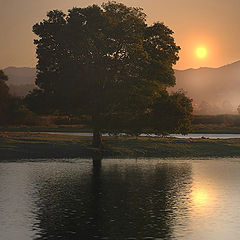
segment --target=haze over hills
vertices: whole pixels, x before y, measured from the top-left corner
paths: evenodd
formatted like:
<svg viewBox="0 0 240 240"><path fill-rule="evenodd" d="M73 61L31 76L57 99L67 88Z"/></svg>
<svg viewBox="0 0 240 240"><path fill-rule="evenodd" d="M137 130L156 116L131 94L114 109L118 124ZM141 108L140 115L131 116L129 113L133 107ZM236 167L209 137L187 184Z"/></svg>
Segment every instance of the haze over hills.
<svg viewBox="0 0 240 240"><path fill-rule="evenodd" d="M6 75L7 75L9 79L7 82L8 85L10 89L10 93L16 96L24 96L35 87L36 69L34 68L20 67L22 68L14 67L8 67L3 70Z"/></svg>
<svg viewBox="0 0 240 240"><path fill-rule="evenodd" d="M34 84L36 74L36 70L35 68L19 67L8 67L3 70L6 75L8 76L9 80L8 79L8 84L15 85Z"/></svg>
<svg viewBox="0 0 240 240"><path fill-rule="evenodd" d="M183 89L189 97L193 99L195 114L224 114L228 113L230 114L237 113L237 107L240 103L240 61L217 68L206 68L206 67L197 69L175 70L176 82L176 86L170 90L176 90ZM9 67L3 70L9 78L8 84L12 93L18 96L22 96L26 95L28 91L32 90L35 86L36 68L25 68Z"/></svg>
<svg viewBox="0 0 240 240"><path fill-rule="evenodd" d="M176 85L173 90L182 89L186 91L187 95L193 99L195 110L196 113L203 114L216 114L233 113L237 113L237 107L240 103L240 61L217 68L205 68L181 70L175 70L176 81Z"/></svg>

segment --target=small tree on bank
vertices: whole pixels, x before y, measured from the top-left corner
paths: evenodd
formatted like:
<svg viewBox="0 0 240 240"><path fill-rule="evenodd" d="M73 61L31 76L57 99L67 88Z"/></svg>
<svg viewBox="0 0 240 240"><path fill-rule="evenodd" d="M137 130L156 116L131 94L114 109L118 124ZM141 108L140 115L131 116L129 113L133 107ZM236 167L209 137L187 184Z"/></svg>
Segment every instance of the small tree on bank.
<svg viewBox="0 0 240 240"><path fill-rule="evenodd" d="M49 112L57 110L67 114L83 116L89 120L89 124L93 130L93 146L98 147L102 146L101 132L112 132L116 133L123 132L134 134L144 132L167 133L175 132L186 133L189 129L192 110L191 100L181 93L169 95L166 88L175 84L174 72L172 67L178 59L178 52L180 48L176 45L172 36L173 32L162 23L156 23L150 26L146 24L145 15L140 8L132 8L116 2L108 2L100 7L96 5L85 8L74 8L68 11L67 15L58 10L50 11L47 15L47 19L33 26L33 32L39 37L36 41L38 59L36 84L40 88L35 90L25 98L32 110L37 110L41 108Z"/></svg>

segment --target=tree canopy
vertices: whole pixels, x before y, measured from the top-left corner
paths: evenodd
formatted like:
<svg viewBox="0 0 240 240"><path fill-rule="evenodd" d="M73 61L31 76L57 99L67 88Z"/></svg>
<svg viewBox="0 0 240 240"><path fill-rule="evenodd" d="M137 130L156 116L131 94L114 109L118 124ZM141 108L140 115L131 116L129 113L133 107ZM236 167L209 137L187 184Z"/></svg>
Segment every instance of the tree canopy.
<svg viewBox="0 0 240 240"><path fill-rule="evenodd" d="M174 86L175 82L173 67L177 60L180 47L175 44L172 31L162 23L158 22L148 26L146 22L146 16L140 8L128 7L120 3L108 2L101 6L93 5L86 8L73 8L66 14L61 11L55 10L49 12L45 20L33 26L33 32L39 37L35 41L38 60L36 85L40 88L34 90L26 99L30 106L34 110L51 112L57 110L67 114L85 116L99 141L100 132L124 132L129 133L152 132L160 133L181 132L187 132L189 128L192 109L191 102L182 92L171 95L166 91L167 87ZM94 146L100 145L95 141Z"/></svg>
<svg viewBox="0 0 240 240"><path fill-rule="evenodd" d="M8 78L1 69L0 72L0 81L7 81L8 79Z"/></svg>
<svg viewBox="0 0 240 240"><path fill-rule="evenodd" d="M1 69L0 71L0 123L2 122L9 103L10 99L9 89L6 83L6 82L8 79L8 78Z"/></svg>

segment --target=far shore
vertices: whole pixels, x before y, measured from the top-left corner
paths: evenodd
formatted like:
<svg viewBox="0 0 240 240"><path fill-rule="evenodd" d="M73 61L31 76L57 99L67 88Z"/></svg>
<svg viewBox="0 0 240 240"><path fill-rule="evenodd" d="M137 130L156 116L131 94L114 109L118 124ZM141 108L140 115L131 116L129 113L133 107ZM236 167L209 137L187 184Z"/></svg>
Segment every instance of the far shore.
<svg viewBox="0 0 240 240"><path fill-rule="evenodd" d="M53 124L49 124L51 125L30 126L23 125L15 126L0 126L0 132L64 132L83 133L92 132L92 129L82 124L68 124L64 125L64 124L59 125ZM220 124L214 124L210 125L206 124L206 125L201 124L195 125L193 124L191 133L198 134L240 134L240 125L239 127L233 126L224 126Z"/></svg>
<svg viewBox="0 0 240 240"><path fill-rule="evenodd" d="M103 158L145 158L149 157L160 158L201 158L240 157L240 138L230 139L196 139L152 137L103 137L104 146L103 150L95 149L91 146L92 137L85 137L61 135L56 135L40 133L22 132L2 132L0 135L0 161L11 160L29 159L64 158L91 158L93 154L97 152L102 154Z"/></svg>

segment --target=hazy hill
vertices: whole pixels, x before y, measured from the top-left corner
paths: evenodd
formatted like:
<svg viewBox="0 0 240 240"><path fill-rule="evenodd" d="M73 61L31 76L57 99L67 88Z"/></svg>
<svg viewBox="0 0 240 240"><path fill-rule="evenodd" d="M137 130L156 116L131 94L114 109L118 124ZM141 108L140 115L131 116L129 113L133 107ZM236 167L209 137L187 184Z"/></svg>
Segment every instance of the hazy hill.
<svg viewBox="0 0 240 240"><path fill-rule="evenodd" d="M16 96L24 96L35 87L36 68L29 68L25 67L21 68L13 67L8 67L3 70L6 75L7 75L9 79L7 82L8 85L10 89L10 93Z"/></svg>
<svg viewBox="0 0 240 240"><path fill-rule="evenodd" d="M34 68L29 68L25 67L21 68L13 67L8 67L3 70L5 74L9 77L8 84L11 85L19 85L30 84L34 84L36 73L36 69Z"/></svg>
<svg viewBox="0 0 240 240"><path fill-rule="evenodd" d="M199 113L209 114L230 113L236 113L237 106L240 104L240 61L217 68L203 68L195 69L179 70L175 70L176 81L176 85L173 89L182 89L187 92L187 95L192 98L195 105L195 111Z"/></svg>
<svg viewBox="0 0 240 240"><path fill-rule="evenodd" d="M236 113L237 106L240 104L240 61L217 68L205 68L181 70L175 70L176 80L176 85L173 90L182 89L187 92L187 95L193 99L195 110L196 113L203 114L213 114L232 113ZM34 87L34 83L36 74L36 68L23 68L10 67L3 70L9 77L8 84L12 93L22 96Z"/></svg>

